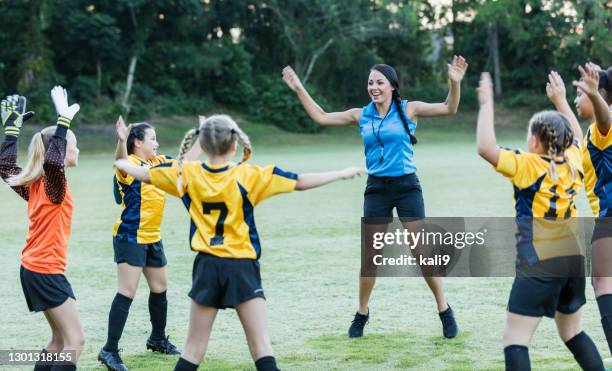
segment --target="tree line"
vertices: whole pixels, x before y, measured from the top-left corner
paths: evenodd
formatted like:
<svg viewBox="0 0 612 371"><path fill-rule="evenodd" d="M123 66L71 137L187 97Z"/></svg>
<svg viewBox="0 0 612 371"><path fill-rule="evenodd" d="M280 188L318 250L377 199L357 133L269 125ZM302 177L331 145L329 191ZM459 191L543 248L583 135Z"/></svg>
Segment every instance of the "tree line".
<svg viewBox="0 0 612 371"><path fill-rule="evenodd" d="M255 120L275 125L291 131L316 131L317 127L306 115L280 78L281 68L290 63L325 109L343 109L367 104L366 83L369 68L376 63L386 63L395 67L400 77L402 95L408 99L439 100L444 98L446 89L446 64L454 54L461 54L469 61L470 67L463 91L462 108L475 108L476 98L473 90L481 70L491 71L495 79L497 98L510 107L542 103L544 78L550 68L556 69L568 80L577 78L576 66L589 60L604 66L612 64L612 1L606 0L452 0L445 2L414 0L56 0L0 0L0 86L5 94L16 92L27 95L36 111L38 121L51 121L54 113L48 102L48 90L55 84L62 84L82 106L81 124L113 120L119 112L138 119L159 115L193 115L211 110L229 109Z"/></svg>

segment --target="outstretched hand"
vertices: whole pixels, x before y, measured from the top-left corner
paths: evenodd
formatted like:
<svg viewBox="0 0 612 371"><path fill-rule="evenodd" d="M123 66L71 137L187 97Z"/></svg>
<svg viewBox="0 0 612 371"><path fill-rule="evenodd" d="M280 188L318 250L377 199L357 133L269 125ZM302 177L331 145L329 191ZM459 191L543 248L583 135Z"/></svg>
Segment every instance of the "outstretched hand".
<svg viewBox="0 0 612 371"><path fill-rule="evenodd" d="M593 96L598 94L599 73L598 72L597 66L591 63L587 63L584 67L580 65L578 68L580 72L581 76L580 81L573 81L573 85L589 96Z"/></svg>
<svg viewBox="0 0 612 371"><path fill-rule="evenodd" d="M27 100L25 96L14 95L10 95L0 103L2 124L5 130L5 134L18 136L23 123L35 115L33 111L26 112L26 102Z"/></svg>
<svg viewBox="0 0 612 371"><path fill-rule="evenodd" d="M493 84L490 73L486 72L482 72L480 79L479 86L476 90L478 95L479 104L481 107L494 101Z"/></svg>
<svg viewBox="0 0 612 371"><path fill-rule="evenodd" d="M448 68L448 76L451 81L456 82L460 82L464 77L468 67L468 64L462 56L458 56L454 55L451 63L447 64Z"/></svg>
<svg viewBox="0 0 612 371"><path fill-rule="evenodd" d="M349 167L342 170L342 179L351 179L355 177L355 176L359 176L367 174L367 169L364 167Z"/></svg>
<svg viewBox="0 0 612 371"><path fill-rule="evenodd" d="M282 77L283 79L290 89L296 92L302 88L303 88L303 86L298 76L295 72L291 66L287 66L283 69L282 73Z"/></svg>
<svg viewBox="0 0 612 371"><path fill-rule="evenodd" d="M116 129L117 137L120 141L125 142L126 142L128 137L131 130L132 125L126 126L125 122L122 116L120 115L117 120L115 125Z"/></svg>
<svg viewBox="0 0 612 371"><path fill-rule="evenodd" d="M51 97L57 112L58 116L63 117L71 121L80 109L80 105L76 103L68 107L68 95L66 89L60 86L55 86L51 91Z"/></svg>
<svg viewBox="0 0 612 371"><path fill-rule="evenodd" d="M566 90L565 85L560 75L555 71L551 71L548 76L549 81L546 85L546 92L548 97L552 103L556 106L566 100Z"/></svg>

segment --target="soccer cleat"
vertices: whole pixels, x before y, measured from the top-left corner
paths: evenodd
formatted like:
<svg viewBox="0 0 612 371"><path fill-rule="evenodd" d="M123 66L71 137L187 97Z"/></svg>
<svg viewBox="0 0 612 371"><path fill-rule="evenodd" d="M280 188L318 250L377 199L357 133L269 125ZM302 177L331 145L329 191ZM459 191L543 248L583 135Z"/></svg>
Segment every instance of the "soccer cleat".
<svg viewBox="0 0 612 371"><path fill-rule="evenodd" d="M128 370L119 355L119 352L105 351L107 350L103 349L98 353L98 360L105 366L106 366L109 371L126 371Z"/></svg>
<svg viewBox="0 0 612 371"><path fill-rule="evenodd" d="M165 339L156 340L149 338L146 343L146 348L155 352L159 352L165 354L180 355L180 351L169 341L169 335Z"/></svg>
<svg viewBox="0 0 612 371"><path fill-rule="evenodd" d="M369 320L369 309L367 315L363 315L358 312L357 311L355 315L351 325L348 332L350 338L363 337L363 330L365 326Z"/></svg>
<svg viewBox="0 0 612 371"><path fill-rule="evenodd" d="M450 308L450 304L447 309L439 314L439 316L443 326L443 333L444 337L449 338L453 338L457 336L458 330L458 326L454 317L454 314L451 307Z"/></svg>

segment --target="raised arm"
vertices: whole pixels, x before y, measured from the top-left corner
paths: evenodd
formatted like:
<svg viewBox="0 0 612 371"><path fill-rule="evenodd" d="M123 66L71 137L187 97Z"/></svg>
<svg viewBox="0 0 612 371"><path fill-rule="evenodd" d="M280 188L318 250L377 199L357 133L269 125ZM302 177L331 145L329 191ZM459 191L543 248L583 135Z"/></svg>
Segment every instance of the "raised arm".
<svg viewBox="0 0 612 371"><path fill-rule="evenodd" d="M598 68L591 63L587 63L584 67L580 66L578 67L581 75L581 81L573 81L573 85L580 89L582 93L587 95L592 104L597 127L602 134L607 134L610 129L611 124L611 118L609 112L609 107L604 98L600 95L598 90L599 78Z"/></svg>
<svg viewBox="0 0 612 371"><path fill-rule="evenodd" d="M340 112L333 112L329 113L324 111L314 100L305 89L295 71L290 66L286 66L282 71L283 79L288 86L298 97L304 109L313 121L323 126L334 126L354 124L358 122L361 112L361 108L355 108Z"/></svg>
<svg viewBox="0 0 612 371"><path fill-rule="evenodd" d="M425 117L449 115L454 114L457 112L460 100L460 88L462 80L468 67L468 65L463 57L459 56L454 56L452 62L448 64L449 92L445 101L441 103L429 103L418 101L410 101L407 105L407 113L412 120L416 120L420 117Z"/></svg>
<svg viewBox="0 0 612 371"><path fill-rule="evenodd" d="M62 86L55 86L51 91L51 97L58 115L56 131L50 140L43 165L45 193L52 203L59 204L64 200L67 182L65 174L65 159L67 142L66 137L72 120L81 107L77 103L68 107L68 97L67 92Z"/></svg>
<svg viewBox="0 0 612 371"><path fill-rule="evenodd" d="M17 164L17 155L18 151L17 144L18 139L23 122L35 115L33 112L26 112L26 98L22 96L12 95L1 101L1 118L5 135L5 139L0 148L0 177L5 181L11 177L19 174L22 170ZM10 187L21 197L27 201L29 198L29 190L28 186L23 185Z"/></svg>
<svg viewBox="0 0 612 371"><path fill-rule="evenodd" d="M122 116L120 115L117 120L115 125L116 129L117 139L117 143L115 155L115 160L124 159L128 158L127 143L127 139L129 135L131 128L131 124L130 126L126 126L125 122Z"/></svg>
<svg viewBox="0 0 612 371"><path fill-rule="evenodd" d="M306 190L322 186L335 181L345 179L350 179L358 175L367 174L367 170L362 167L350 167L342 170L317 173L313 173L299 174L297 179L296 190Z"/></svg>
<svg viewBox="0 0 612 371"><path fill-rule="evenodd" d="M582 130L576 117L570 107L566 97L566 90L565 85L560 75L555 71L551 71L548 76L549 81L546 86L546 92L548 97L555 107L557 111L563 114L569 120L574 137L580 143L582 142L583 136Z"/></svg>
<svg viewBox="0 0 612 371"><path fill-rule="evenodd" d="M204 153L200 145L197 134L193 143L189 149L185 154L182 161L196 161ZM198 115L198 127L201 128L203 124L206 119L206 117L202 115Z"/></svg>
<svg viewBox="0 0 612 371"><path fill-rule="evenodd" d="M481 75L480 83L477 90L480 108L478 113L477 132L477 144L478 154L484 159L496 167L499 160L499 148L497 145L494 126L494 109L493 84L489 73L483 72Z"/></svg>
<svg viewBox="0 0 612 371"><path fill-rule="evenodd" d="M139 166L132 164L129 160L125 159L120 159L114 162L114 166L119 170L124 173L128 174L140 181L147 183L151 183L149 172L149 168L143 166Z"/></svg>

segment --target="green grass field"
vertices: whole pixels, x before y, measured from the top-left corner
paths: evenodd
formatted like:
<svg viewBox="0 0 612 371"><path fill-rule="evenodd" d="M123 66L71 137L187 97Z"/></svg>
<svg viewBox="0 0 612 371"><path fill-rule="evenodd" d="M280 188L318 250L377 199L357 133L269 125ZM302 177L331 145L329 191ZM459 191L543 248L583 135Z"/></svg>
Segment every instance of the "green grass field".
<svg viewBox="0 0 612 371"><path fill-rule="evenodd" d="M372 315L364 338L349 339L346 332L356 308L360 250L360 223L365 177L310 191L279 196L265 202L256 210L256 220L262 243L262 273L269 311L271 339L279 365L283 370L380 370L393 369L440 370L503 369L503 354L500 343L505 316L505 308L512 278L450 278L445 281L447 296L456 313L461 335L452 341L443 339L433 297L421 278L382 278L378 280L370 306ZM78 168L68 170L75 203L67 276L75 291L87 339L86 348L79 364L79 369L102 370L95 357L105 341L108 311L116 289L116 275L112 245L112 227L120 209L112 200L112 130L105 132L80 131L79 142L82 152ZM420 142L416 149L416 159L428 216L513 216L512 187L476 155L474 133L475 113L459 115L450 120L422 121L417 132ZM26 204L6 187L0 187L0 235L4 237L0 266L3 300L0 349L40 349L50 336L43 314L29 314L19 283L19 260L27 229ZM267 125L243 125L254 141L253 163L263 165L273 163L284 169L299 172L326 170L364 163L362 147L356 127L327 130L319 135L286 134ZM167 333L182 348L187 333L192 261L195 255L187 246L188 216L179 200L169 197L162 226L162 234L169 263L169 313ZM124 361L131 370L171 370L177 358L153 354L144 349L150 328L147 306L148 289L143 278L120 344ZM223 370L228 369L254 370L240 323L234 311L226 309L217 316L206 359L199 369ZM557 335L552 320L543 320L529 352L535 369L552 370L577 369L577 365ZM157 126L162 153L174 154L180 135L189 124L186 119L152 120ZM523 147L526 118L519 113L508 112L499 119L505 132L499 139L504 145ZM591 287L587 287L588 302L585 308L584 327L594 339L602 355L607 357L608 353ZM581 193L578 205L582 215L589 215L585 197Z"/></svg>

